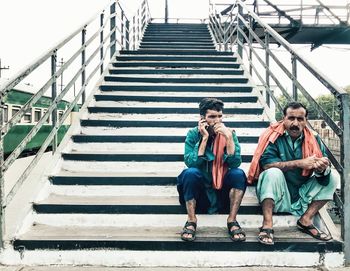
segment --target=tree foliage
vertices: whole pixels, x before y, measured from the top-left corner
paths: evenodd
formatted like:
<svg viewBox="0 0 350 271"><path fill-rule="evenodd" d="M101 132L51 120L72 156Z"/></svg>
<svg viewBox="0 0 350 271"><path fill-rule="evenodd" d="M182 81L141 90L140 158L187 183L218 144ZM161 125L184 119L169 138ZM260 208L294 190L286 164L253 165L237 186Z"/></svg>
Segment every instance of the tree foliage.
<svg viewBox="0 0 350 271"><path fill-rule="evenodd" d="M330 94L326 95L323 95L319 96L315 99L316 101L320 106L334 121L338 121L339 119L339 110L337 104L337 102L334 96ZM298 98L299 103L300 102L308 109L309 113L308 118L311 119L321 119L316 110L305 97L300 95ZM287 100L284 96L280 96L279 95L278 100L282 108L287 104ZM276 120L280 120L284 117L282 112L276 112ZM350 90L350 85L349 87L349 92Z"/></svg>

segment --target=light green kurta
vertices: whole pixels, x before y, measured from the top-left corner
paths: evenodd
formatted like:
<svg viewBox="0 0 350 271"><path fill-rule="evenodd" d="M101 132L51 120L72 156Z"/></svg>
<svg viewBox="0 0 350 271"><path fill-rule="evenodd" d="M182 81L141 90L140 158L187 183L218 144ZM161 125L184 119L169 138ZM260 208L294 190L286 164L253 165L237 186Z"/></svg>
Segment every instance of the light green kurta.
<svg viewBox="0 0 350 271"><path fill-rule="evenodd" d="M332 200L336 187L336 178L328 171L323 175L319 175L301 176L302 169L295 169L284 172L276 168L271 168L260 174L257 186L257 195L260 202L267 198L272 198L275 203L275 212L289 212L298 215L302 215L306 210L309 204L314 200ZM302 143L304 138L302 134L294 143L286 131L285 134L279 137L274 144L270 143L264 152L260 160L260 164L262 167L268 164L276 162L281 162L302 159ZM316 138L325 157L325 148L317 135Z"/></svg>

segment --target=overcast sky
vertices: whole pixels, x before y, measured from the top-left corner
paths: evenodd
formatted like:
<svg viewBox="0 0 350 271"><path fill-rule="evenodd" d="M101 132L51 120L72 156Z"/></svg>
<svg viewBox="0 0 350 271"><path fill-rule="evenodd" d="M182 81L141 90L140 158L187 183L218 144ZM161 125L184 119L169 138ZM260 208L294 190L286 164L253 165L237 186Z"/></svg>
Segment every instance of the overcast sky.
<svg viewBox="0 0 350 271"><path fill-rule="evenodd" d="M26 64L28 64L78 27L92 16L104 8L111 1L107 0L0 0L0 56L3 66L10 66L10 70L2 70L2 77L9 77L16 73ZM350 46L337 46L330 50L329 46L319 48L310 53L309 47L304 46L298 46L298 52L304 55L321 71L332 79L337 84L342 87L350 85L350 74L349 70L350 56ZM208 8L208 0L169 0L169 17L193 17L202 18L207 16ZM164 17L164 0L149 0L152 17ZM140 0L124 0L120 2L125 8L129 15L133 13ZM344 0L333 0L332 3L339 1L344 2Z"/></svg>

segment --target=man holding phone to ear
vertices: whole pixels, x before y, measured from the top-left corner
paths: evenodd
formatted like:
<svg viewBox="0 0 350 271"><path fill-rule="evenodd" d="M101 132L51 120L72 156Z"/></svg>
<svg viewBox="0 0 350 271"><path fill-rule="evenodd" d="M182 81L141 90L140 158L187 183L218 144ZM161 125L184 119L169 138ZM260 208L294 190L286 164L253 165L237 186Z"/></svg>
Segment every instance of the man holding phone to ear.
<svg viewBox="0 0 350 271"><path fill-rule="evenodd" d="M229 213L227 220L227 227L230 238L234 241L246 241L245 233L241 228L236 218L246 187L246 177L244 172L239 167L242 161L240 151L240 146L236 135L234 131L226 126L222 121L223 117L223 102L215 98L205 98L199 103L200 119L197 127L193 128L188 132L185 143L185 148L184 161L187 167L178 177L177 189L179 193L179 202L186 207L187 213L187 220L181 234L181 239L185 241L194 241L196 237L197 220L196 213Z"/></svg>

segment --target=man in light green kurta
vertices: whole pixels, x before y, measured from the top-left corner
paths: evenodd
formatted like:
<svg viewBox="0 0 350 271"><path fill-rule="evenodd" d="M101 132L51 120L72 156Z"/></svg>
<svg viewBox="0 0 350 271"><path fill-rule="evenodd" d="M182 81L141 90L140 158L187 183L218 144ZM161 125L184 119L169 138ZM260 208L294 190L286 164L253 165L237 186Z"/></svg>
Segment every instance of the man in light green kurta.
<svg viewBox="0 0 350 271"><path fill-rule="evenodd" d="M313 217L328 201L332 200L336 187L336 179L331 173L330 164L325 151L325 148L317 135L316 140L324 157L318 158L315 156L308 157L303 159L302 146L304 139L303 131L306 125L307 115L307 110L302 104L293 102L287 105L284 110L284 115L283 124L285 128L284 134L278 137L274 143L270 142L260 158L260 165L265 171L260 174L257 186L257 195L259 200L262 205L264 220L258 238L261 243L269 245L274 244L273 235L273 230L272 211L277 212L288 212L301 217L298 221L297 225L299 229L315 238L325 241L331 240L330 236L316 228L313 224ZM302 176L302 171L305 169L311 170L310 176Z"/></svg>

